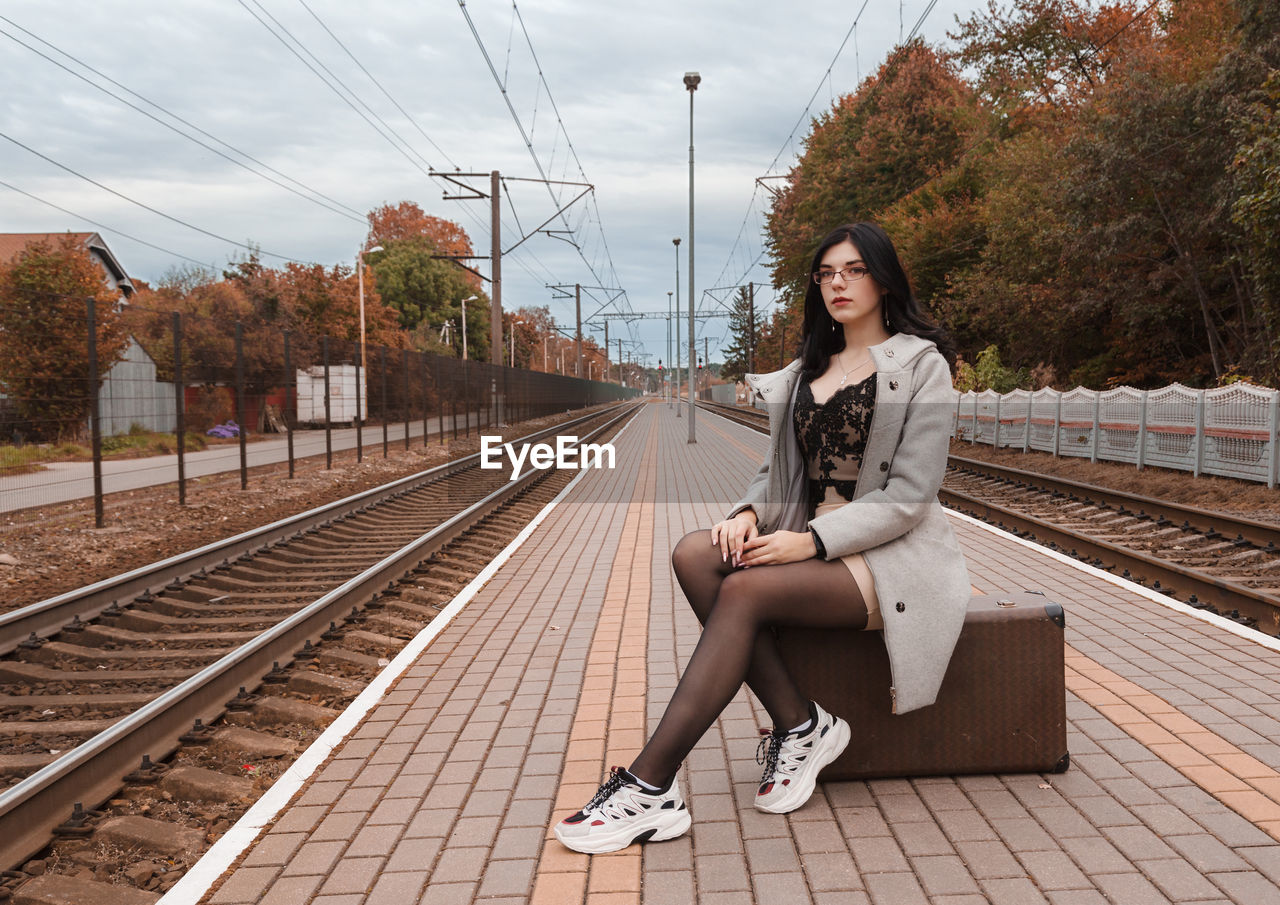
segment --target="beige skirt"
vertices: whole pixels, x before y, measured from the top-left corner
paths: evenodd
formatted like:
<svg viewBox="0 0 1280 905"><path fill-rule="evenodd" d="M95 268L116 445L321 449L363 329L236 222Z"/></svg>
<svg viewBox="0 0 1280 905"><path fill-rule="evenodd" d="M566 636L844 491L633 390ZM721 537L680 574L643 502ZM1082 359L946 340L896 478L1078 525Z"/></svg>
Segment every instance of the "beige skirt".
<svg viewBox="0 0 1280 905"><path fill-rule="evenodd" d="M848 568L865 602L868 615L867 630L883 630L883 622L873 577L862 553L855 553L840 557L840 561ZM846 505L843 500L838 502L824 502L818 505L815 515L822 515Z"/></svg>

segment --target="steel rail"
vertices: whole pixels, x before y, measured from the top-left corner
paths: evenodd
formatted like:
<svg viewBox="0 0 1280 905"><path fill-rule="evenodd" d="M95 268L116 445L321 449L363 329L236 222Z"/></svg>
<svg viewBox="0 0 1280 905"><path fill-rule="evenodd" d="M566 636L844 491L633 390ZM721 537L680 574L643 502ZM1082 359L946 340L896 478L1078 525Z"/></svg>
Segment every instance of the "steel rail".
<svg viewBox="0 0 1280 905"><path fill-rule="evenodd" d="M1214 538L1218 537L1241 544L1247 542L1263 548L1280 548L1280 526L1228 513L1202 509L1169 501L1148 498L1139 495L958 456L949 456L949 462L960 471L1023 485L1032 485L1075 500L1094 502L1102 508L1151 519L1161 526L1178 525Z"/></svg>
<svg viewBox="0 0 1280 905"><path fill-rule="evenodd" d="M1153 590L1204 607L1211 606L1224 613L1236 612L1241 616L1256 620L1258 629L1272 635L1280 628L1280 599L1240 584L1124 547L957 491L944 488L939 492L939 499L949 507L1059 550L1080 559L1103 563L1108 570L1123 569L1130 579L1149 586Z"/></svg>
<svg viewBox="0 0 1280 905"><path fill-rule="evenodd" d="M42 848L51 832L69 816L71 803L80 802L91 808L115 794L124 775L137 767L144 753L157 762L174 750L197 717L211 724L241 686L252 687L277 663L292 659L307 641L316 641L332 621L341 619L354 607L363 606L433 554L548 473L533 468L326 594L217 661L0 794L0 865L18 864ZM639 408L632 404L579 441L585 443L632 414Z"/></svg>
<svg viewBox="0 0 1280 905"><path fill-rule="evenodd" d="M76 615L83 621L97 616L112 603L159 591L172 582L185 580L205 569L212 569L236 559L297 538L361 508L376 505L409 492L424 484L437 481L473 467L480 459L480 452L470 455L227 538L0 615L0 655L10 652L33 634L41 638L56 634ZM601 411L523 436L512 444L527 443L600 417Z"/></svg>

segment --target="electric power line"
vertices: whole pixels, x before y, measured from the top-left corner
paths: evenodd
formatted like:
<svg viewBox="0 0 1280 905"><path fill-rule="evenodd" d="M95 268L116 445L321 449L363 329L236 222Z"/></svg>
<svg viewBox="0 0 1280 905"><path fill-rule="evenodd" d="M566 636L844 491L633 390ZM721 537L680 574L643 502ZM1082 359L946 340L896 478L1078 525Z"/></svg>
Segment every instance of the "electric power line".
<svg viewBox="0 0 1280 905"><path fill-rule="evenodd" d="M6 17L0 15L0 20L125 92L207 138L330 204L324 204L230 157L225 153L186 133L84 76L11 34L0 30L7 37L75 77L169 129L239 166L307 200L345 216L354 216L363 220L359 211L285 174L221 139L103 73L74 55L63 50Z"/></svg>
<svg viewBox="0 0 1280 905"><path fill-rule="evenodd" d="M51 164L107 192L159 216L192 230L235 246L260 254L292 262L311 265L316 263L268 251L245 243L239 242L200 227L137 200L115 189L109 187L40 152L7 134L0 131L0 137L18 146Z"/></svg>
<svg viewBox="0 0 1280 905"><path fill-rule="evenodd" d="M357 66L396 108L414 127L430 145L456 169L458 166L436 142L430 138L413 117L387 90L360 61L352 52L311 8L304 0L298 0L301 4Z"/></svg>
<svg viewBox="0 0 1280 905"><path fill-rule="evenodd" d="M206 263L139 238L84 216L17 187L0 179L0 185L40 203L73 217L131 241L196 264L204 268Z"/></svg>

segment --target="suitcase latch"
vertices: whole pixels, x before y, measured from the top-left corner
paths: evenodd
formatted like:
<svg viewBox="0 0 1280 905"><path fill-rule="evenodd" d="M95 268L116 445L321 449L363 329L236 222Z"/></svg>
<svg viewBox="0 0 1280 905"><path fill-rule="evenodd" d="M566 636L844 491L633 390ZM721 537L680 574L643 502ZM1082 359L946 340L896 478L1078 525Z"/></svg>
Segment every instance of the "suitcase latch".
<svg viewBox="0 0 1280 905"><path fill-rule="evenodd" d="M1013 607L1017 605L1015 601L1008 599L1000 599L996 601L997 606L1004 608Z"/></svg>

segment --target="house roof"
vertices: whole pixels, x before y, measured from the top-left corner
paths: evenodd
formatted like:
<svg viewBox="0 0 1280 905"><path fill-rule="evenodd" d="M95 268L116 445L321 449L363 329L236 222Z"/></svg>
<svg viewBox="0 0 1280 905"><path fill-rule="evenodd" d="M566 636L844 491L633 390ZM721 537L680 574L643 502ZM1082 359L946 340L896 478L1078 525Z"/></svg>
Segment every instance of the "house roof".
<svg viewBox="0 0 1280 905"><path fill-rule="evenodd" d="M41 241L56 242L68 236L81 242L88 250L95 253L120 288L121 292L127 297L133 294L134 288L130 279L101 236L95 232L68 232L64 233L0 233L0 264L6 264L13 260L29 245Z"/></svg>

